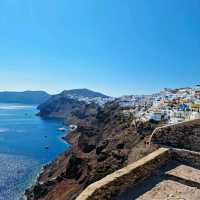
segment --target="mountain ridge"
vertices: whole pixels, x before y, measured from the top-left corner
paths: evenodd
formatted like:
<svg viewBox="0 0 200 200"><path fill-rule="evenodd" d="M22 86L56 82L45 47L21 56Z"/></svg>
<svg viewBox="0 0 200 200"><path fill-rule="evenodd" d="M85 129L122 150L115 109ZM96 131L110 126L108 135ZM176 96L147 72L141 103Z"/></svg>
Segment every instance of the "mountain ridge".
<svg viewBox="0 0 200 200"><path fill-rule="evenodd" d="M67 95L79 95L77 96L92 98L101 97L105 98L110 96L108 96L102 93L95 91L85 88L78 88L80 89L76 89L66 90L62 91L60 94Z"/></svg>
<svg viewBox="0 0 200 200"><path fill-rule="evenodd" d="M87 89L75 89L73 90L65 90L62 92L56 95L51 96L47 101L42 104L41 103L38 107L39 112L38 115L42 117L62 118L71 123L76 123L76 121L85 118L91 118L91 117L96 115L98 108L106 103L111 100L113 99L101 93L95 92L91 90Z"/></svg>
<svg viewBox="0 0 200 200"><path fill-rule="evenodd" d="M41 104L47 101L49 98L54 97L54 98L62 96L62 95L66 97L74 99L87 98L89 99L94 98L106 98L110 97L99 92L94 91L84 88L79 88L81 89L77 89L65 90L60 93L53 95L50 94L45 91L39 90L34 91L30 90L20 91L0 91L0 103L16 103L35 104Z"/></svg>
<svg viewBox="0 0 200 200"><path fill-rule="evenodd" d="M32 91L29 90L21 92L15 91L1 91L0 94L0 102L3 103L17 103L34 104L40 104L46 101L51 95L44 91Z"/></svg>

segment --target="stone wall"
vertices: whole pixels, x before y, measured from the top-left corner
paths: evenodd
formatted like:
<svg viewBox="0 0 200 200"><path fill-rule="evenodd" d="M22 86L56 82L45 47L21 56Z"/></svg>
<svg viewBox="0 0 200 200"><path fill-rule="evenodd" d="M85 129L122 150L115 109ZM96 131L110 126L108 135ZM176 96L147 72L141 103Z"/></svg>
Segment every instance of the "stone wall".
<svg viewBox="0 0 200 200"><path fill-rule="evenodd" d="M192 166L193 167L198 168L199 170L200 166L200 153L198 152L191 151L182 149L171 149L172 154L172 158L175 160L179 161L183 163L185 163Z"/></svg>
<svg viewBox="0 0 200 200"><path fill-rule="evenodd" d="M167 148L160 148L147 156L134 163L107 176L99 181L92 184L85 189L76 200L108 200L113 199L117 196L122 192L126 191L130 186L133 186L141 182L147 178L152 175L153 171L154 171L165 164L171 158L171 154L169 149Z"/></svg>
<svg viewBox="0 0 200 200"><path fill-rule="evenodd" d="M156 129L153 134L150 142L156 144L173 147L177 148L186 149L194 151L200 151L200 120L192 120L194 121L189 121L181 123L174 125L168 126L161 128Z"/></svg>

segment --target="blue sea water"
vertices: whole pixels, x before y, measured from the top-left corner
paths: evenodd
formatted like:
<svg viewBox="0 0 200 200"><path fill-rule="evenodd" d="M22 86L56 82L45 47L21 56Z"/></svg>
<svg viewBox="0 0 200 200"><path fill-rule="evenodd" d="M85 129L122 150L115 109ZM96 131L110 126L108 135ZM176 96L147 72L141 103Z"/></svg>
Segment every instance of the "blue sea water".
<svg viewBox="0 0 200 200"><path fill-rule="evenodd" d="M63 122L60 120L54 120L50 119L46 120L40 118L35 115L38 111L37 112L36 106L13 104L0 104L0 200L19 200L23 199L23 194L25 189L32 183L44 164L48 163L52 160L58 155L68 148L68 144L65 143L61 138L63 133L58 132L58 128L63 126ZM44 148L49 146L49 149Z"/></svg>

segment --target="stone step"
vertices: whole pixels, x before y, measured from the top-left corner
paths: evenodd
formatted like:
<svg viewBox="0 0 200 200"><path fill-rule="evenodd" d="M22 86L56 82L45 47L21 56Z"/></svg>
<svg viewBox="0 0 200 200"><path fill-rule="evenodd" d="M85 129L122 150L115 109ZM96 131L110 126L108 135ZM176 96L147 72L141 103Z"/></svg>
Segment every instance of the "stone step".
<svg viewBox="0 0 200 200"><path fill-rule="evenodd" d="M169 171L165 172L165 175L169 178L173 180L189 186L195 187L199 189L200 189L200 170L187 165L181 164Z"/></svg>

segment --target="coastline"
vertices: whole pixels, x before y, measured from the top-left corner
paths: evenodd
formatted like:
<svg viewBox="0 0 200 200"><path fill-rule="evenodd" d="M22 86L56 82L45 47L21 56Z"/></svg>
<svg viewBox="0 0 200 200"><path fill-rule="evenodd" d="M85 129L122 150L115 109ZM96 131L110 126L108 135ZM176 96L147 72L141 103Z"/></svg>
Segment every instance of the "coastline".
<svg viewBox="0 0 200 200"><path fill-rule="evenodd" d="M24 200L28 200L27 199L26 193L27 189L31 188L34 184L36 184L37 181L40 175L44 169L44 165L41 165L40 170L37 172L36 176L33 177L28 186L23 193L22 199Z"/></svg>
<svg viewBox="0 0 200 200"><path fill-rule="evenodd" d="M62 156L66 151L70 151L70 149L71 147L69 142L68 141L67 136L71 133L73 132L71 131L69 131L69 129L63 133L59 138L59 140L63 142L65 144L70 146L65 150L59 154L53 159L50 161L46 163L41 165L40 170L37 172L36 177L35 175L31 181L28 186L23 193L23 200L28 200L28 199L27 195L28 197L29 190L30 190L38 183L42 185L43 183L39 181L39 179L43 174L44 173L46 168L51 165L56 161L58 157ZM66 124L65 126L67 126Z"/></svg>

